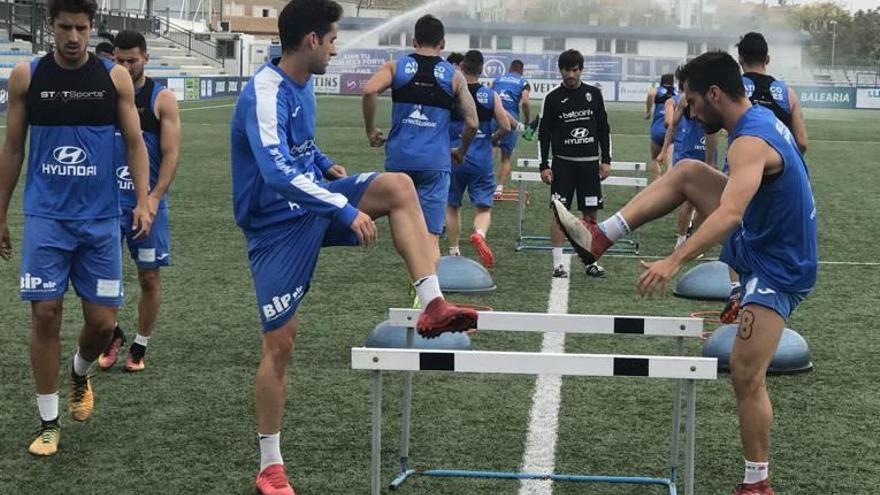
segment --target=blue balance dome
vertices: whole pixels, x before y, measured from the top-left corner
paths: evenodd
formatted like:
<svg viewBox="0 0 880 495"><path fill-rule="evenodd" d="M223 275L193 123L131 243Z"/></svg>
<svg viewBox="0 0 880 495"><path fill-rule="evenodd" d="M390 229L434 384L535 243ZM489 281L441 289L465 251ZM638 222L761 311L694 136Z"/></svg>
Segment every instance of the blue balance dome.
<svg viewBox="0 0 880 495"><path fill-rule="evenodd" d="M792 329L785 328L768 370L768 374L784 374L806 372L812 368L811 353L808 344L802 336ZM703 345L703 357L717 357L719 371L729 371L729 361L738 328L738 324L730 324L722 326L715 330Z"/></svg>
<svg viewBox="0 0 880 495"><path fill-rule="evenodd" d="M730 294L730 279L728 267L725 263L718 261L712 261L697 265L684 274L678 282L673 292L675 296L692 299L719 301L726 301Z"/></svg>
<svg viewBox="0 0 880 495"><path fill-rule="evenodd" d="M406 327L392 325L386 320L375 327L368 337L364 347L372 348L406 348ZM469 336L464 333L445 333L435 338L425 339L414 331L413 348L436 350L472 350L472 345Z"/></svg>
<svg viewBox="0 0 880 495"><path fill-rule="evenodd" d="M446 293L464 293L473 294L490 293L496 291L496 286L490 274L482 265L471 259L461 256L442 256L439 261L437 273L441 290Z"/></svg>

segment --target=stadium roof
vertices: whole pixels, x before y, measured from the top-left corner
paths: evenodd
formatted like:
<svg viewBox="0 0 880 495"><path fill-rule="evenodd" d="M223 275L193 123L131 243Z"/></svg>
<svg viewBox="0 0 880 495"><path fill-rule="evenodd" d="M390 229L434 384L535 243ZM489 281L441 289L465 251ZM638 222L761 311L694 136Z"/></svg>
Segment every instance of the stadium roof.
<svg viewBox="0 0 880 495"><path fill-rule="evenodd" d="M480 35L531 36L547 37L547 36L646 40L673 41L692 41L733 43L738 41L741 34L749 29L724 31L718 30L685 29L637 26L630 27L592 26L587 25L527 23L496 23L459 18L446 18L442 20L448 33ZM340 29L349 30L366 31L388 21L388 19L347 17L341 20L339 24ZM776 30L767 34L768 42L787 42L799 44L809 41L810 35L803 31L787 30Z"/></svg>

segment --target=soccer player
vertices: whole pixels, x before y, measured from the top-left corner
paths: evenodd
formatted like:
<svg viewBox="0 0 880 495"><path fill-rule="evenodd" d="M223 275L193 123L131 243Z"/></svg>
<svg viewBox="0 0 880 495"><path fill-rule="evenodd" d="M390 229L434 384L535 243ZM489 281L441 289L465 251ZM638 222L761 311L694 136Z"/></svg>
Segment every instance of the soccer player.
<svg viewBox="0 0 880 495"><path fill-rule="evenodd" d="M324 74L336 49L337 28L343 7L331 0L292 0L282 9L278 22L283 55L262 65L245 87L237 102L231 126L232 189L236 223L244 232L262 327L262 354L255 381L255 405L261 464L255 483L262 494L294 494L285 473L280 447L280 433L286 393L287 371L298 327L297 308L308 291L321 246L374 244L377 234L374 218L388 215L394 244L408 268L423 310L416 326L420 334L430 338L448 331L463 331L475 326L477 315L473 310L458 308L447 303L440 292L432 240L427 231L413 183L407 175L366 173L348 177L344 168L323 154L315 142L316 108L312 74Z"/></svg>
<svg viewBox="0 0 880 495"><path fill-rule="evenodd" d="M468 151L463 164L453 167L446 216L446 230L450 255L460 255L459 241L461 230L460 212L464 190L468 190L470 201L475 210L473 225L474 230L469 239L479 256L483 265L491 269L495 263L495 258L486 240L486 235L490 225L494 185L492 151L492 143L498 143L510 130L510 117L498 93L480 83L479 78L482 73L484 60L483 54L477 50L470 50L464 56L460 68L468 84L468 88L476 104L479 126L476 136ZM460 139L462 123L460 115L455 112L450 128L452 145L457 146ZM493 135L493 118L497 129Z"/></svg>
<svg viewBox="0 0 880 495"><path fill-rule="evenodd" d="M439 260L439 235L443 232L452 163L461 164L475 135L478 122L476 108L463 75L439 56L445 45L445 30L441 20L426 14L416 22L413 40L415 52L383 65L368 82L363 91L363 109L366 133L371 146L378 147L384 144L386 153L385 170L391 172L402 172L410 176L416 187L428 230L434 237L435 254ZM392 88L392 127L386 142L382 132L375 125L375 116L378 104L378 95ZM449 128L453 106L461 114L463 123L460 145L451 151Z"/></svg>
<svg viewBox="0 0 880 495"><path fill-rule="evenodd" d="M156 211L150 235L135 240L130 231L124 227L122 234L137 268L141 291L138 306L138 322L137 333L126 357L124 369L130 372L142 371L145 366L145 355L148 343L154 329L160 306L160 268L171 264L167 193L178 167L181 129L177 100L172 92L144 74L144 65L150 60L145 38L138 31L122 31L116 35L115 61L129 71L135 90L135 103L140 119L140 125L148 153L150 166L150 193L148 199L151 211ZM116 148L116 174L123 215L122 226L129 224L135 202L134 192L123 146L120 142ZM99 368L109 370L116 362L120 348L125 342L125 334L117 324L112 340L99 359Z"/></svg>
<svg viewBox="0 0 880 495"><path fill-rule="evenodd" d="M531 123L531 114L529 102L531 87L527 79L523 77L524 69L524 64L520 59L515 59L509 64L508 72L496 78L492 83L492 87L500 96L505 109L510 113L514 122L519 123L520 109L522 109L523 123ZM505 135L504 139L497 145L500 151L500 163L495 194L500 196L503 191L504 185L511 172L511 164L512 156L517 140L517 132L512 132ZM525 130L524 126L518 125L518 130Z"/></svg>
<svg viewBox="0 0 880 495"><path fill-rule="evenodd" d="M716 168L717 156L717 134L706 134L699 122L692 118L685 98L679 98L676 104L672 98L666 101L666 115L667 127L662 149L659 157L662 161L671 151L670 167L685 159L692 159L704 162ZM688 231L694 211L692 204L685 202L680 209L677 224L677 231L676 250L686 240ZM704 219L698 215L694 220L693 229L697 229ZM679 89L683 91L683 85L679 78Z"/></svg>
<svg viewBox="0 0 880 495"><path fill-rule="evenodd" d="M452 52L447 56L446 61L452 65L456 69L460 69L460 65L464 58L464 55L458 52Z"/></svg>
<svg viewBox="0 0 880 495"><path fill-rule="evenodd" d="M539 118L540 172L542 180L551 186L551 198L560 202L567 208L573 206L575 196L577 206L584 218L588 218L595 222L597 211L604 206L600 182L610 174L611 154L610 128L601 90L581 81L584 59L582 54L576 50L567 50L558 57L558 65L563 82L545 95ZM564 237L551 211L552 276L563 279L569 275L562 266ZM586 268L586 275L593 277L606 277L606 270L593 262ZM549 161L551 147L553 155L552 168Z"/></svg>
<svg viewBox="0 0 880 495"><path fill-rule="evenodd" d="M650 171L651 181L655 180L660 176L661 172L660 164L658 158L663 145L663 141L665 134L665 116L666 108L665 104L667 100L675 98L674 78L673 74L662 74L659 87L653 87L649 88L646 100L646 107L645 120L651 120L650 131Z"/></svg>
<svg viewBox="0 0 880 495"><path fill-rule="evenodd" d="M54 35L55 49L42 57L16 65L10 76L6 136L0 155L0 257L11 259L11 241L6 221L10 200L19 176L25 151L25 138L30 130L27 176L23 200L25 217L20 286L21 299L31 302L32 324L29 349L41 426L28 451L35 456L48 456L57 452L60 436L58 396L61 353L60 336L64 295L71 280L82 303L84 323L71 367L68 408L74 421L86 421L93 411L94 397L89 378L89 368L109 342L123 298L120 223L120 209L113 164L116 127L122 132L137 202L126 228L136 231L135 237L148 236L153 216L148 207L148 159L139 128L131 78L125 70L86 51L97 5L91 0L52 0L49 4L49 25Z"/></svg>
<svg viewBox="0 0 880 495"><path fill-rule="evenodd" d="M745 460L745 477L733 492L737 495L773 495L768 476L769 443L773 414L764 376L780 339L786 320L815 285L817 266L816 208L805 162L790 131L768 108L752 104L746 96L737 62L726 52L708 52L687 63L680 72L691 114L710 135L724 127L729 134L729 176L697 160L682 160L675 168L641 192L621 210L600 225L575 218L559 201L554 206L564 231L585 264L595 260L620 237L651 220L664 216L686 200L707 218L701 227L679 248L663 259L652 263L641 262L645 270L638 280L637 291L645 296L665 292L666 285L685 263L723 240L722 261L733 267L745 282L741 320L730 360L731 378L738 406L740 434Z"/></svg>
<svg viewBox="0 0 880 495"><path fill-rule="evenodd" d="M739 60L743 73L742 79L747 96L752 103L764 106L771 110L777 118L787 126L792 133L802 154L807 152L808 136L801 106L794 90L786 85L784 81L778 80L767 74L767 66L770 61L767 42L761 33L754 32L745 33L737 45ZM719 318L725 323L733 323L738 316L743 292L741 282L735 270L730 268L731 294Z"/></svg>
<svg viewBox="0 0 880 495"><path fill-rule="evenodd" d="M95 54L100 58L108 60L113 61L115 60L114 55L114 47L113 43L108 42L104 41L95 46Z"/></svg>

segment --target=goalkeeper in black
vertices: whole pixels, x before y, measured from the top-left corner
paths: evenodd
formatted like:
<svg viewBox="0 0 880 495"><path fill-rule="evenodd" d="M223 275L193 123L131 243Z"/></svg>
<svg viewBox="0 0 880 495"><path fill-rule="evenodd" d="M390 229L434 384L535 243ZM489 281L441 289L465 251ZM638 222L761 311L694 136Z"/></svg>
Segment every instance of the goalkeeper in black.
<svg viewBox="0 0 880 495"><path fill-rule="evenodd" d="M597 210L603 208L601 182L610 174L611 154L610 129L602 95L598 88L581 81L584 59L582 54L576 50L567 50L559 56L558 65L563 81L546 95L541 108L539 133L541 179L551 186L551 199L557 199L570 208L577 198L577 206L584 217L595 221ZM553 277L563 278L568 276L563 263L564 235L551 212L551 240L553 256ZM595 277L606 277L606 270L594 263L586 268L587 275ZM552 165L549 158L552 149Z"/></svg>

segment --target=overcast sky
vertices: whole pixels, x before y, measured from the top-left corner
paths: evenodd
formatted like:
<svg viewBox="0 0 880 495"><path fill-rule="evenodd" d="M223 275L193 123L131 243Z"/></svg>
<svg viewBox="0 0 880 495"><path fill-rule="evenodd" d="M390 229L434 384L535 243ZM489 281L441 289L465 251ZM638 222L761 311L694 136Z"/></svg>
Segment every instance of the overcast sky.
<svg viewBox="0 0 880 495"><path fill-rule="evenodd" d="M864 10L870 10L880 6L880 0L838 0L833 2L851 11ZM826 2L829 0L799 0L795 3L821 3Z"/></svg>

